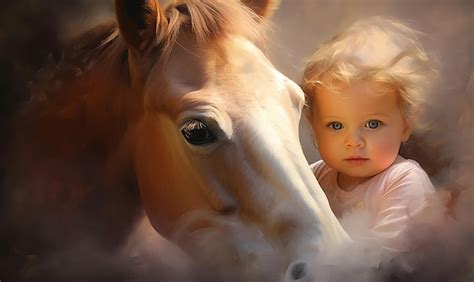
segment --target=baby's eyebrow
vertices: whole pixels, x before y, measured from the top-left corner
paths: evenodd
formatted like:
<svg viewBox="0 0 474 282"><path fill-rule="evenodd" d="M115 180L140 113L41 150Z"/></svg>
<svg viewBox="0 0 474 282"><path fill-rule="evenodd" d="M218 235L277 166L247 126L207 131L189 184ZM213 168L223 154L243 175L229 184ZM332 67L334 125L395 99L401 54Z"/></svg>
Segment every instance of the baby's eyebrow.
<svg viewBox="0 0 474 282"><path fill-rule="evenodd" d="M337 122L343 124L345 123L342 119L338 118L320 118L319 121L320 123L327 124Z"/></svg>
<svg viewBox="0 0 474 282"><path fill-rule="evenodd" d="M318 115L323 118L331 118L338 119L343 118L342 116L331 114L332 115L327 115L319 113Z"/></svg>

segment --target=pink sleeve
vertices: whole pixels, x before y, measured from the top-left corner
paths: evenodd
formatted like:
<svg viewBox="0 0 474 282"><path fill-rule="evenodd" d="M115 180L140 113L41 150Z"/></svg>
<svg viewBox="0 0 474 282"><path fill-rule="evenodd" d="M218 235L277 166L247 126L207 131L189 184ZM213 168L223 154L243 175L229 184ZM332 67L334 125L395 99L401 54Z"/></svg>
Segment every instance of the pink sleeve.
<svg viewBox="0 0 474 282"><path fill-rule="evenodd" d="M318 180L320 180L323 175L327 169L323 161L321 160L318 161L310 165L310 167L313 172L313 173Z"/></svg>
<svg viewBox="0 0 474 282"><path fill-rule="evenodd" d="M388 239L397 237L400 233L406 229L409 219L424 209L429 196L434 189L426 173L422 169L418 168L399 173L391 174L392 180L387 182L387 186L377 197L378 203L371 232L376 237L383 239Z"/></svg>

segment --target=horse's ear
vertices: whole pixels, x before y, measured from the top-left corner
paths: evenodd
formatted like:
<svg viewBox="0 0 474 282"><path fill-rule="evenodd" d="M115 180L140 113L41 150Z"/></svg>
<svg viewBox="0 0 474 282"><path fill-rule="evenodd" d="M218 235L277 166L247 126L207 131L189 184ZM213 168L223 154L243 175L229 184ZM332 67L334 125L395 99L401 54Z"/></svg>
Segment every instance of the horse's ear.
<svg viewBox="0 0 474 282"><path fill-rule="evenodd" d="M115 0L115 7L117 20L121 34L128 45L137 51L141 53L145 52L150 46L152 46L156 39L157 26L163 19L162 15L156 0Z"/></svg>
<svg viewBox="0 0 474 282"><path fill-rule="evenodd" d="M248 6L250 8L258 15L262 17L270 17L274 11L278 6L280 2L280 0L241 0L241 2Z"/></svg>

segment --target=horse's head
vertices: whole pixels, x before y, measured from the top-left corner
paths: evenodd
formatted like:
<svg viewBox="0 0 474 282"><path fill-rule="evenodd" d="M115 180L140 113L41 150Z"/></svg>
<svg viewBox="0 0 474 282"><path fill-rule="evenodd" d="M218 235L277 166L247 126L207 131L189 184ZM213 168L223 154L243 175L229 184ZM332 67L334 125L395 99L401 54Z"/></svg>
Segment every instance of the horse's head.
<svg viewBox="0 0 474 282"><path fill-rule="evenodd" d="M154 0L134 1L116 0L116 8L120 31L129 49L128 55L131 91L143 106L137 105L139 113L134 120L134 164L137 181L146 213L156 230L196 256L215 260L216 264L244 268L251 272L251 266L272 260L281 264L281 271L271 270L279 276L291 262L308 259L325 246L343 241L346 237L330 210L327 200L310 170L298 139L298 126L305 97L297 85L275 69L254 42L259 36L263 18L270 10L273 1L247 1L246 6L237 1L186 1L163 10ZM293 273L296 279L301 276L300 264Z"/></svg>

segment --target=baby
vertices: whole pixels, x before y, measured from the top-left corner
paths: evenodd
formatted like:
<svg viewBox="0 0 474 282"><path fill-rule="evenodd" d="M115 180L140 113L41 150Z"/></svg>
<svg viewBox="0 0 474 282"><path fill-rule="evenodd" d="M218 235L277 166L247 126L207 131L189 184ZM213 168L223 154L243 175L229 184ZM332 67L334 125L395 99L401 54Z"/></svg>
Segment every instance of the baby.
<svg viewBox="0 0 474 282"><path fill-rule="evenodd" d="M417 119L427 91L436 73L433 63L419 42L416 31L392 19L374 17L354 23L347 29L319 47L306 64L302 87L307 96L308 110L307 117L312 127L322 160L312 164L312 170L327 196L333 211L352 237L379 238L389 247L400 248L397 238L407 227L409 220L426 206L434 189L429 177L417 162L401 157L399 151L401 144L409 139L413 129L418 125ZM356 211L366 215L364 232L348 229L343 221Z"/></svg>

